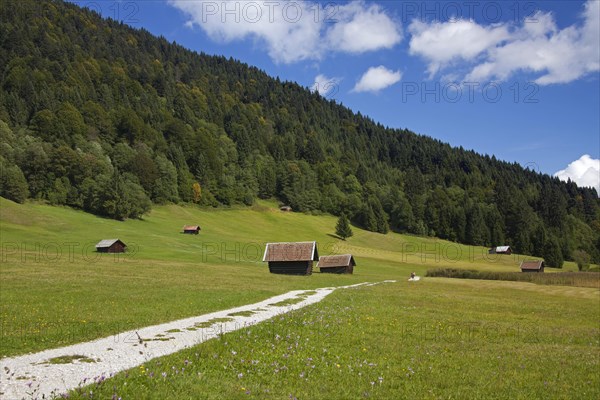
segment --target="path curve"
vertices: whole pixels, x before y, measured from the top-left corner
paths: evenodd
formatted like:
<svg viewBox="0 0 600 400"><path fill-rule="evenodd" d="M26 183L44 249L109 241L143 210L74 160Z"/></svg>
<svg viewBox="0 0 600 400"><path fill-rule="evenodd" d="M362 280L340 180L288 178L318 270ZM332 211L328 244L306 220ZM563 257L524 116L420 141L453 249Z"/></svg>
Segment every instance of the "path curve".
<svg viewBox="0 0 600 400"><path fill-rule="evenodd" d="M92 384L94 378L107 378L121 371L133 368L155 358L171 354L226 333L254 325L278 315L316 303L320 301L337 289L346 289L395 281L388 280L374 283L366 282L346 286L322 288L311 290L297 290L273 297L257 303L124 332L108 337L60 348L0 360L0 399L19 399L52 398L77 387L85 381ZM70 362L61 364L48 362L59 357L69 358ZM214 319L229 319L215 322ZM247 315L230 315L243 313Z"/></svg>

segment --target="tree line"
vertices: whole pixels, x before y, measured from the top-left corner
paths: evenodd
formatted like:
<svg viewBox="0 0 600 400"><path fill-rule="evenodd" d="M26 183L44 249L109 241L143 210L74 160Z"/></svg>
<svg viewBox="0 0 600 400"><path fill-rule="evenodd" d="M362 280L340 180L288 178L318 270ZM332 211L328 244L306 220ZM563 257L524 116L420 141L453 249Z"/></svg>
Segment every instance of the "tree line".
<svg viewBox="0 0 600 400"><path fill-rule="evenodd" d="M600 203L596 191L509 163L402 129L389 128L297 84L273 78L258 69L231 59L194 52L166 40L62 1L1 1L0 6L0 195L21 202L30 197L118 219L139 218L150 210L152 204L187 202L213 207L252 203L258 198L277 198L299 211L347 216L354 224L375 232L397 231L432 236L473 245L511 245L520 253L545 257L549 265L558 266L583 250L595 262L600 261Z"/></svg>

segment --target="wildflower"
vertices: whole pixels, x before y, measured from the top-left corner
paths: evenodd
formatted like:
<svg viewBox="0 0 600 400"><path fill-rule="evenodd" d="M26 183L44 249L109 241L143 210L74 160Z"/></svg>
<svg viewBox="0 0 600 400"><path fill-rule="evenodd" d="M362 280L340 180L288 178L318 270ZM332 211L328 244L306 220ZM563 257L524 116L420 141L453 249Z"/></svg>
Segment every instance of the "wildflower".
<svg viewBox="0 0 600 400"><path fill-rule="evenodd" d="M166 372L162 372L161 376L164 378L168 377L167 376L167 373Z"/></svg>
<svg viewBox="0 0 600 400"><path fill-rule="evenodd" d="M231 353L234 357L237 353L235 350L232 350Z"/></svg>
<svg viewBox="0 0 600 400"><path fill-rule="evenodd" d="M243 373L239 373L238 376L239 380L240 379L243 377Z"/></svg>

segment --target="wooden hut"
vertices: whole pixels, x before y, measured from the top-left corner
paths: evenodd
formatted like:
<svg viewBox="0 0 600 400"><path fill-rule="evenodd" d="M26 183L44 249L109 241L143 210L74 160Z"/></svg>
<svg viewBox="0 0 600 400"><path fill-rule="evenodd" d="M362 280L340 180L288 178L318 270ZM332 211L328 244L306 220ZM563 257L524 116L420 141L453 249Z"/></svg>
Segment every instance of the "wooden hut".
<svg viewBox="0 0 600 400"><path fill-rule="evenodd" d="M186 234L195 234L197 235L201 229L199 225L198 227L197 225L195 226L184 226L183 229L183 233Z"/></svg>
<svg viewBox="0 0 600 400"><path fill-rule="evenodd" d="M510 255L512 254L512 250L510 246L499 246L489 249L489 254L505 254Z"/></svg>
<svg viewBox="0 0 600 400"><path fill-rule="evenodd" d="M351 254L343 254L345 255L340 255L322 256L319 258L318 267L321 273L353 274L353 269L356 264L354 259Z"/></svg>
<svg viewBox="0 0 600 400"><path fill-rule="evenodd" d="M124 253L127 247L124 242L118 239L105 239L97 243L95 247L97 252L106 253Z"/></svg>
<svg viewBox="0 0 600 400"><path fill-rule="evenodd" d="M311 275L313 267L313 262L319 259L316 241L314 242L299 242L277 243L267 243L264 254L263 262L268 262L270 272L280 274L303 275Z"/></svg>
<svg viewBox="0 0 600 400"><path fill-rule="evenodd" d="M545 264L543 260L525 260L520 264L521 272L544 272Z"/></svg>

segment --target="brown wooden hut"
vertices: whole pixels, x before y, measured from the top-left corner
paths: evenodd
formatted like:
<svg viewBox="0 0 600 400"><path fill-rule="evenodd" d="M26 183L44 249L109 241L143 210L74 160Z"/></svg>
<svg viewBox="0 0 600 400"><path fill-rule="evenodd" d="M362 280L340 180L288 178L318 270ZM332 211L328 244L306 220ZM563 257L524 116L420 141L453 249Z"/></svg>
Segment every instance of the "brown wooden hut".
<svg viewBox="0 0 600 400"><path fill-rule="evenodd" d="M494 247L489 250L489 254L505 254L510 255L512 254L512 250L510 246L496 246L498 247Z"/></svg>
<svg viewBox="0 0 600 400"><path fill-rule="evenodd" d="M198 227L197 225L195 226L184 226L183 229L183 233L186 234L195 234L197 235L201 229L199 225Z"/></svg>
<svg viewBox="0 0 600 400"><path fill-rule="evenodd" d="M545 264L543 260L525 260L520 264L521 272L544 272Z"/></svg>
<svg viewBox="0 0 600 400"><path fill-rule="evenodd" d="M356 264L354 259L351 254L343 254L345 255L340 255L322 256L319 258L318 267L321 273L353 274L353 269Z"/></svg>
<svg viewBox="0 0 600 400"><path fill-rule="evenodd" d="M124 253L127 247L124 242L118 239L105 239L97 243L95 247L97 252L106 253Z"/></svg>
<svg viewBox="0 0 600 400"><path fill-rule="evenodd" d="M263 262L268 262L270 272L280 274L303 275L311 275L313 267L313 262L319 259L316 241L314 242L299 242L277 243L267 243L263 259Z"/></svg>

